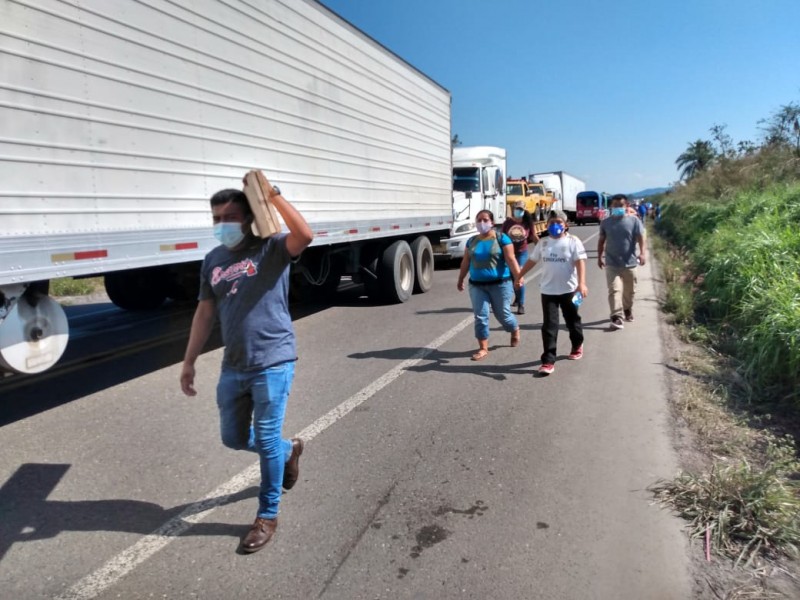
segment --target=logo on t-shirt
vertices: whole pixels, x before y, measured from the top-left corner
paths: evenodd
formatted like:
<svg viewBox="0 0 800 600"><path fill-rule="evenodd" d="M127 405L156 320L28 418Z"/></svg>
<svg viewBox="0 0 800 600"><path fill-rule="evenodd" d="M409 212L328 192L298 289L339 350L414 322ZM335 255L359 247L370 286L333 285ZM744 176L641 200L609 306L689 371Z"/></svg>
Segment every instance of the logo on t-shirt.
<svg viewBox="0 0 800 600"><path fill-rule="evenodd" d="M217 286L221 281L225 281L229 282L237 280L244 276L249 277L255 276L258 271L256 266L250 258L248 258L233 264L224 269L220 267L216 267L212 270L211 277L211 286Z"/></svg>
<svg viewBox="0 0 800 600"><path fill-rule="evenodd" d="M518 224L514 224L508 229L507 234L515 244L524 241L527 237L527 233L525 229L522 225Z"/></svg>

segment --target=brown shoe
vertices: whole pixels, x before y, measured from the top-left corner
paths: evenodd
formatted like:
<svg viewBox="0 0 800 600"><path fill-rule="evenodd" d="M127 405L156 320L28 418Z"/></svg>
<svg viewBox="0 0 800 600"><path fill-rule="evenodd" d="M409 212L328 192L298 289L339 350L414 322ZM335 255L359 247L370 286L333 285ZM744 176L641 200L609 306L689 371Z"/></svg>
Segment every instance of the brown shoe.
<svg viewBox="0 0 800 600"><path fill-rule="evenodd" d="M274 534L277 526L277 518L269 519L259 517L255 519L254 523L247 534L242 541L242 550L247 553L251 553L256 552L265 546L270 540Z"/></svg>
<svg viewBox="0 0 800 600"><path fill-rule="evenodd" d="M292 451L289 460L286 462L283 481L283 489L290 490L295 484L299 477L299 460L304 448L304 443L302 439L298 438L292 438Z"/></svg>
<svg viewBox="0 0 800 600"><path fill-rule="evenodd" d="M515 347L519 346L520 342L521 333L519 327L518 329L511 333L511 337L510 342L511 347Z"/></svg>

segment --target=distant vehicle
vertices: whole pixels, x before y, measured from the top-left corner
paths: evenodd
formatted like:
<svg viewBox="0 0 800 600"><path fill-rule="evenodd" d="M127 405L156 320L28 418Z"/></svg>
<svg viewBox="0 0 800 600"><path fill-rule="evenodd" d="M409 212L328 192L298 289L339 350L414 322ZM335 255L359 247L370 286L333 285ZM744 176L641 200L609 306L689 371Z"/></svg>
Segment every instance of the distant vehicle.
<svg viewBox="0 0 800 600"><path fill-rule="evenodd" d="M579 225L591 222L599 222L607 216L610 199L610 195L604 192L588 191L578 192L576 201L577 206L575 222Z"/></svg>
<svg viewBox="0 0 800 600"><path fill-rule="evenodd" d="M449 238L443 240L433 248L436 254L456 259L463 257L466 247L466 242L477 233L475 219L479 211L486 209L493 213L496 225L502 224L506 214L506 195L505 184L506 162L506 149L489 146L455 147L452 152L452 200L453 220Z"/></svg>
<svg viewBox="0 0 800 600"><path fill-rule="evenodd" d="M553 206L554 209L563 210L567 215L570 220L575 221L577 214L577 194L586 190L586 185L584 181L563 171L536 173L529 175L528 180L543 183L546 189L552 192L555 199Z"/></svg>
<svg viewBox="0 0 800 600"><path fill-rule="evenodd" d="M532 217L534 229L537 234L542 234L546 229L547 214L553 201L552 197L545 194L543 184L532 185L525 179L508 178L506 182L506 200L507 206L506 215L511 216L514 205L518 202L523 202L525 209Z"/></svg>

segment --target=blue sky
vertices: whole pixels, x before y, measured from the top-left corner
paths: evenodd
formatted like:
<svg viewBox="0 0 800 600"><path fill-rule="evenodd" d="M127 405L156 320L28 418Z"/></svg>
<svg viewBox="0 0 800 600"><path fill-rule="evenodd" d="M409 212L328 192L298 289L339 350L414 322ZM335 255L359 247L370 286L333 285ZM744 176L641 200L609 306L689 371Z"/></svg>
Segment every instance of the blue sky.
<svg viewBox="0 0 800 600"><path fill-rule="evenodd" d="M734 142L760 139L759 120L770 117L781 105L800 101L800 0L321 0L327 6L448 89L452 95L452 130L465 145L497 145L508 149L508 170L512 176L562 169L586 180L588 188L613 192L632 192L671 184L679 177L674 162L692 140L710 138L709 127L724 123Z"/></svg>

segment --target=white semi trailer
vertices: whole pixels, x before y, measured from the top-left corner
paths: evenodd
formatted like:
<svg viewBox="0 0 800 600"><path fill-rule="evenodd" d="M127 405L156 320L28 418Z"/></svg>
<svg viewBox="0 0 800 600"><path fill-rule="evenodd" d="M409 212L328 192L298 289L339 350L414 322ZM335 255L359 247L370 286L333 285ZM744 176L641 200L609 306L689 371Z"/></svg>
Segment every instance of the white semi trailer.
<svg viewBox="0 0 800 600"><path fill-rule="evenodd" d="M453 187L452 198L453 220L449 238L445 239L437 248L437 253L455 259L463 257L466 247L466 242L477 233L475 222L475 218L480 210L490 210L494 216L496 225L501 225L506 217L506 192L505 188L506 170L506 149L490 146L470 146L453 148Z"/></svg>
<svg viewBox="0 0 800 600"><path fill-rule="evenodd" d="M219 188L240 187L244 172L260 168L308 220L316 237L292 272L293 293L324 293L335 289L343 273L364 282L369 295L396 303L432 286L433 246L447 236L452 222L450 104L449 92L315 0L248 2L244 0L158 0L115 2L104 0L3 0L0 4L0 350L0 368L26 373L41 372L56 362L67 344L67 321L59 305L46 294L50 278L103 276L110 299L125 309L158 307L166 298L190 298L196 295L200 260L214 245L208 199Z"/></svg>
<svg viewBox="0 0 800 600"><path fill-rule="evenodd" d="M570 220L575 221L577 213L577 194L586 190L586 183L582 180L563 171L552 171L554 172L535 173L529 175L529 180L543 183L546 189L553 192L555 200L553 206L554 209L562 210L566 213Z"/></svg>

